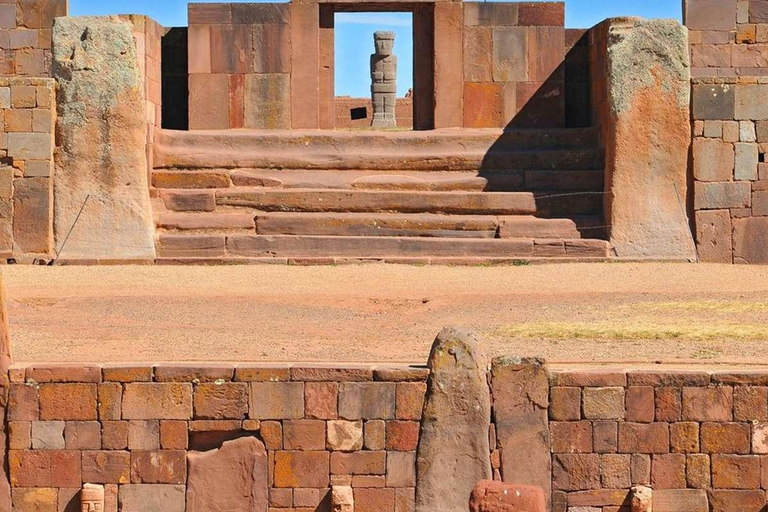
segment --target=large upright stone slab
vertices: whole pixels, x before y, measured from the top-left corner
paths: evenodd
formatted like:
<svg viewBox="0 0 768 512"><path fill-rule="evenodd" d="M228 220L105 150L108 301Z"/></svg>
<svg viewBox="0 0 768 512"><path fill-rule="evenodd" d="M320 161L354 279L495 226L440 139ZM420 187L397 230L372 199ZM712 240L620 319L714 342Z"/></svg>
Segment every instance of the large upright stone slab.
<svg viewBox="0 0 768 512"><path fill-rule="evenodd" d="M189 452L188 457L188 475L186 512L266 512L268 508L268 494L269 482L267 453L264 444L255 437L245 437L224 443L220 449L204 452Z"/></svg>
<svg viewBox="0 0 768 512"><path fill-rule="evenodd" d="M438 336L433 345L429 360L430 374L421 428L421 435L417 455L416 512L466 512L471 494L477 482L490 479L491 475L489 438L490 418L490 398L486 377L486 366L479 347L479 341L473 333L453 328L446 328Z"/></svg>
<svg viewBox="0 0 768 512"><path fill-rule="evenodd" d="M603 121L606 161L606 187L605 206L606 222L610 227L610 241L618 257L641 258L695 259L695 251L686 210L688 194L687 174L690 140L690 69L687 30L675 20L643 20L622 18L607 20L607 55L606 60L608 83L606 100L610 110Z"/></svg>
<svg viewBox="0 0 768 512"><path fill-rule="evenodd" d="M55 160L54 201L54 230L56 250L60 249L71 228L71 234L60 257L67 259L131 260L154 260L154 227L149 198L145 147L147 138L146 107L131 23L113 17L78 17L56 18L53 29L53 68L58 87L57 151ZM75 225L81 207L83 213Z"/></svg>
<svg viewBox="0 0 768 512"><path fill-rule="evenodd" d="M549 395L549 385L547 368L541 360L501 357L493 360L491 372L494 415L498 445L501 452L501 475L504 482L517 485L530 485L543 489L548 508L551 501L551 456L548 417Z"/></svg>

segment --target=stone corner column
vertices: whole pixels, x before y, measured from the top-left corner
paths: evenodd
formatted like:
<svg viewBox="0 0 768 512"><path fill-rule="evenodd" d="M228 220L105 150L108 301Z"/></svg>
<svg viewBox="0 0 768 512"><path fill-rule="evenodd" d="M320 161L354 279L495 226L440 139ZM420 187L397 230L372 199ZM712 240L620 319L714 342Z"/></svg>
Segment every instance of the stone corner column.
<svg viewBox="0 0 768 512"><path fill-rule="evenodd" d="M57 103L57 146L55 155L54 202L54 232L56 248L61 251L65 239L69 238L59 257L66 259L111 260L155 260L154 223L150 204L146 155L147 129L145 97L131 23L116 16L56 18L53 28L53 72L58 86Z"/></svg>
<svg viewBox="0 0 768 512"><path fill-rule="evenodd" d="M487 366L480 349L480 341L474 333L456 328L445 328L436 338L429 357L430 376L428 380L417 458L416 512L466 512L473 489L479 481L491 479L489 430L491 415L490 395L487 383Z"/></svg>
<svg viewBox="0 0 768 512"><path fill-rule="evenodd" d="M606 80L607 108L600 119L605 150L605 215L613 248L618 257L695 260L695 249L688 216L688 163L691 140L690 109L690 65L687 29L675 20L618 18L605 21L600 27L607 30L606 45Z"/></svg>
<svg viewBox="0 0 768 512"><path fill-rule="evenodd" d="M528 485L537 487L543 490L548 510L551 505L551 486L552 474L551 451L548 417L549 397L549 377L546 362L538 358L500 357L493 360L491 370L491 386L493 398L493 412L498 446L501 452L501 475L504 482L517 485Z"/></svg>

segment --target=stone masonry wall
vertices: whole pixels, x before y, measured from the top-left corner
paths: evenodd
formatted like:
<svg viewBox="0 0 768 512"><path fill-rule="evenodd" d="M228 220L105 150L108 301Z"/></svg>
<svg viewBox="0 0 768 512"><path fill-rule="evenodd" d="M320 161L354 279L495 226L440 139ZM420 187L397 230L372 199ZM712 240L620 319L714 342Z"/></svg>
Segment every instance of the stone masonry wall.
<svg viewBox="0 0 768 512"><path fill-rule="evenodd" d="M685 5L685 22L689 29L693 84L692 112L693 124L692 173L695 184L694 201L696 236L700 259L706 262L767 264L768 260L768 169L765 156L768 151L768 12L768 3L762 0L686 0Z"/></svg>
<svg viewBox="0 0 768 512"><path fill-rule="evenodd" d="M201 367L165 366L72 366L58 367L33 365L11 368L8 416L10 481L15 512L79 510L78 491L83 483L107 484L107 512L116 512L118 501L122 512L195 511L206 498L196 487L197 495L185 494L185 485L193 486L192 460L219 447L223 441L244 437L257 440L267 448L268 472L261 481L254 476L253 488L269 488L269 509L299 512L330 511L330 485L352 486L357 512L404 512L413 510L416 452L427 373L426 369L373 367L320 368L303 366L205 365ZM220 474L208 492L215 493L239 474L232 463Z"/></svg>
<svg viewBox="0 0 768 512"><path fill-rule="evenodd" d="M337 129L350 128L370 128L372 123L373 111L372 102L370 98L335 97L335 126ZM413 127L413 103L412 98L397 98L396 103L396 118L398 127L409 129ZM353 111L358 110L360 112L365 109L365 117L357 117L353 118Z"/></svg>
<svg viewBox="0 0 768 512"><path fill-rule="evenodd" d="M645 372L592 371L588 372L556 372L551 375L551 402L549 410L553 472L554 512L581 510L609 512L629 510L629 489L635 485L650 485L654 490L654 511L757 512L764 510L768 485L768 373Z"/></svg>
<svg viewBox="0 0 768 512"><path fill-rule="evenodd" d="M52 183L55 110L55 80L48 78L0 78L0 180L0 258L24 261L39 258L46 259L51 255L53 248L52 217Z"/></svg>
<svg viewBox="0 0 768 512"><path fill-rule="evenodd" d="M0 75L43 77L51 77L51 28L55 17L67 15L67 0L1 0L0 5Z"/></svg>

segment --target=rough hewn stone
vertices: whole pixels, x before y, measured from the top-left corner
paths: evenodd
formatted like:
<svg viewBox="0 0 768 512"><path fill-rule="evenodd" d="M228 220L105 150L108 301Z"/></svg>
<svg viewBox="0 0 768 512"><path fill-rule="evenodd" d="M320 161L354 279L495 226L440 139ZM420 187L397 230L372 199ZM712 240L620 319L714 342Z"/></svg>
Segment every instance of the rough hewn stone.
<svg viewBox="0 0 768 512"><path fill-rule="evenodd" d="M545 497L542 489L533 486L515 485L491 481L481 481L476 486L470 499L470 512L543 512L547 510Z"/></svg>
<svg viewBox="0 0 768 512"><path fill-rule="evenodd" d="M130 23L115 17L68 17L56 19L53 30L54 75L58 85L58 108L56 166L54 185L54 230L56 246L60 247L84 205L83 211L62 255L68 258L139 260L154 259L154 226L150 205L147 179L146 134L146 109L137 55Z"/></svg>
<svg viewBox="0 0 768 512"><path fill-rule="evenodd" d="M265 511L268 506L268 488L269 484L267 464L267 453L263 443L253 437L246 437L224 443L220 449L206 452L192 452L188 453L189 472L186 499L188 512L208 512L216 510L224 510L235 512Z"/></svg>
<svg viewBox="0 0 768 512"><path fill-rule="evenodd" d="M417 477L419 484L416 491L416 512L465 512L470 495L476 482L491 479L491 468L489 458L490 448L488 434L491 412L489 391L486 381L485 364L479 350L477 337L472 333L447 327L438 336L432 348L429 360L430 373L421 430L421 437L417 457Z"/></svg>
<svg viewBox="0 0 768 512"><path fill-rule="evenodd" d="M119 492L119 502L121 512L146 512L150 510L154 510L166 512L185 512L185 501L184 497L185 489L183 485L155 485L140 484L136 485L125 485L120 487Z"/></svg>

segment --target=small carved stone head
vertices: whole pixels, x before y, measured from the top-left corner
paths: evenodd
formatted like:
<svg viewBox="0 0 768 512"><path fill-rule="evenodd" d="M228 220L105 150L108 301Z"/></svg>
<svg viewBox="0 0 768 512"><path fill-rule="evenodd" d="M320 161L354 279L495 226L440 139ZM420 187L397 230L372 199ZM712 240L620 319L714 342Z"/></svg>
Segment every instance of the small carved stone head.
<svg viewBox="0 0 768 512"><path fill-rule="evenodd" d="M389 56L393 54L394 42L394 33L390 31L378 31L374 33L375 50L377 55L384 56Z"/></svg>
<svg viewBox="0 0 768 512"><path fill-rule="evenodd" d="M85 484L81 491L81 512L104 512L104 502L105 494L104 487L100 485Z"/></svg>

